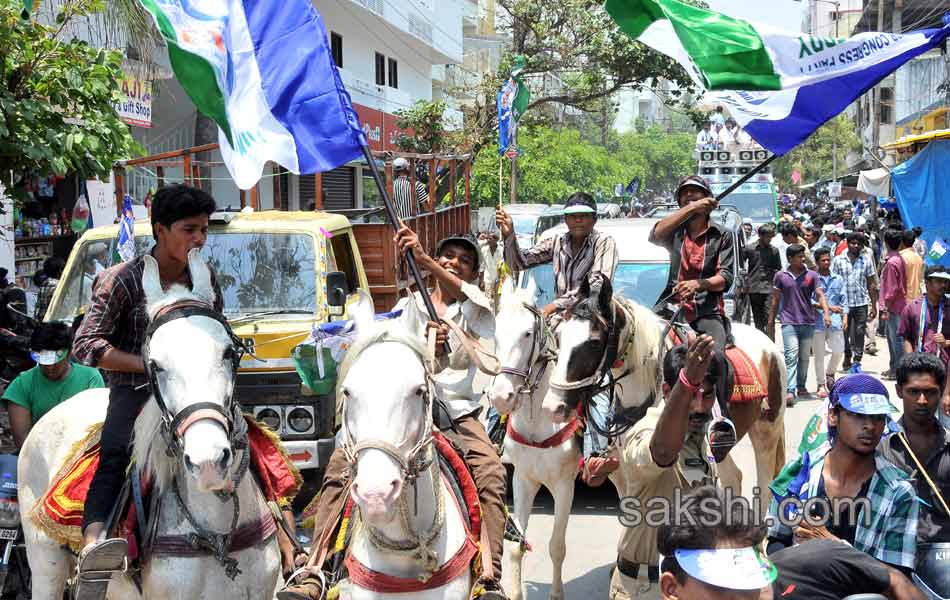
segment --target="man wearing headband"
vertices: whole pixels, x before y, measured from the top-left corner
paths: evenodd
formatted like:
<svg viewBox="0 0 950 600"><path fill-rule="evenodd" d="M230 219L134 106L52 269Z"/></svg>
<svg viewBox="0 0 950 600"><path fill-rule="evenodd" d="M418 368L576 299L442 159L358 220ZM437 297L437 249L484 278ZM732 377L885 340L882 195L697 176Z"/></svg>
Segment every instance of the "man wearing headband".
<svg viewBox="0 0 950 600"><path fill-rule="evenodd" d="M106 387L99 370L70 362L69 356L72 340L72 330L68 325L60 323L39 323L33 331L30 341L31 355L37 366L18 375L5 390L2 399L6 403L13 435L17 448L21 447L34 423L58 404L87 389Z"/></svg>
<svg viewBox="0 0 950 600"><path fill-rule="evenodd" d="M903 338L904 352L924 352L937 356L945 366L950 365L950 321L947 317L950 312L950 304L945 297L950 285L950 274L944 266L934 265L927 268L925 272L925 294L904 306L897 334ZM950 427L950 383L944 390L941 408L938 412L938 416L945 427Z"/></svg>
<svg viewBox="0 0 950 600"><path fill-rule="evenodd" d="M812 539L841 539L860 550L908 574L914 569L918 513L916 492L906 473L876 453L890 414L897 412L889 400L887 390L880 381L863 372L840 378L833 387L829 400L827 423L829 444L823 445L789 463L770 486L773 496L769 510L769 553Z"/></svg>
<svg viewBox="0 0 950 600"><path fill-rule="evenodd" d="M716 393L716 383L723 371L721 354L715 352L713 339L707 335L700 335L688 344L675 347L666 353L663 362L663 400L658 407L649 408L645 416L625 434L622 446L624 469L616 472L615 477L619 495L633 502L632 510L663 498L672 503L680 490L684 492L705 485L717 484L718 478L716 459L704 433L711 419ZM657 587L657 527L627 512L628 505L622 504L620 521L624 528L618 547L617 568L612 576L610 595L612 600L632 598L659 598Z"/></svg>
<svg viewBox="0 0 950 600"><path fill-rule="evenodd" d="M765 526L756 523L747 504L740 502L729 502L720 489L713 486L704 486L696 490L684 499L688 504L678 522L663 525L658 529L657 547L661 556L659 586L662 600L757 600L770 597L767 590L777 577L776 568L764 554L761 547L766 533Z"/></svg>

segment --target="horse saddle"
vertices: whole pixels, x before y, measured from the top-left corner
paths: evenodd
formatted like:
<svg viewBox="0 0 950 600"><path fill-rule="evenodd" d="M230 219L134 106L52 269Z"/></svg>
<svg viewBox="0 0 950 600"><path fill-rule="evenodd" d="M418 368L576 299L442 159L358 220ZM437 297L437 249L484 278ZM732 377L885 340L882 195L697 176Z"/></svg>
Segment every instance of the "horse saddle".
<svg viewBox="0 0 950 600"><path fill-rule="evenodd" d="M732 343L730 330L730 342L725 351L726 367L728 371L726 381L731 383L732 389L729 403L739 403L756 402L766 398L768 394L759 369L744 350ZM696 337L696 332L687 325L679 322L675 322L671 325L668 337L672 345L688 343Z"/></svg>

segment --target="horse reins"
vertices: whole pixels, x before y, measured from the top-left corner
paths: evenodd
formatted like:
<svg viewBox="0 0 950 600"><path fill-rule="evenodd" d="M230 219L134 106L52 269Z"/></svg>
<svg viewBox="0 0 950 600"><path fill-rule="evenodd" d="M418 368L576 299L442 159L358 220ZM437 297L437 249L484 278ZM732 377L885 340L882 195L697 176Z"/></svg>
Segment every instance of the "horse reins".
<svg viewBox="0 0 950 600"><path fill-rule="evenodd" d="M537 390L551 362L556 359L556 341L541 311L527 303L522 303L523 307L532 313L534 320L532 331L531 351L525 368L501 366L498 373L513 375L522 379L522 384L516 391L517 396L530 395Z"/></svg>

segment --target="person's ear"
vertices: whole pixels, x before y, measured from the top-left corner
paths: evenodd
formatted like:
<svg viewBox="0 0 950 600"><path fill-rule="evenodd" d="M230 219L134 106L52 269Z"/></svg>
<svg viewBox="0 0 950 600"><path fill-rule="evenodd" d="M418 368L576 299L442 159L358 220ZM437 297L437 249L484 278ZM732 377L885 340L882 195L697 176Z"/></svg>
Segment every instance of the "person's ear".
<svg viewBox="0 0 950 600"><path fill-rule="evenodd" d="M672 389L672 386L665 382L664 381L661 387L664 397L668 397Z"/></svg>
<svg viewBox="0 0 950 600"><path fill-rule="evenodd" d="M662 596L663 600L678 600L680 597L680 585L673 574L669 572L665 572L660 575L659 584L659 589Z"/></svg>

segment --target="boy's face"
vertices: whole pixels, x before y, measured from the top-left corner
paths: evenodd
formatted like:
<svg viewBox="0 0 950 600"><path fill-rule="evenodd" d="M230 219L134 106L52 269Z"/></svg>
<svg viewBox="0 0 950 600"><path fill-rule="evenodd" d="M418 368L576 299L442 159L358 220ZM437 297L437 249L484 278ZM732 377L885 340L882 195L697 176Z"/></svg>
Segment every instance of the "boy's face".
<svg viewBox="0 0 950 600"><path fill-rule="evenodd" d="M160 223L155 225L155 231L157 238L157 243L162 245L168 255L177 261L183 263L187 263L187 256L191 249L203 247L207 239L209 216L204 213L174 221L171 226L167 227Z"/></svg>
<svg viewBox="0 0 950 600"><path fill-rule="evenodd" d="M437 258L439 265L463 281L468 282L472 282L477 274L476 269L477 260L473 251L466 246L459 244L447 243Z"/></svg>

